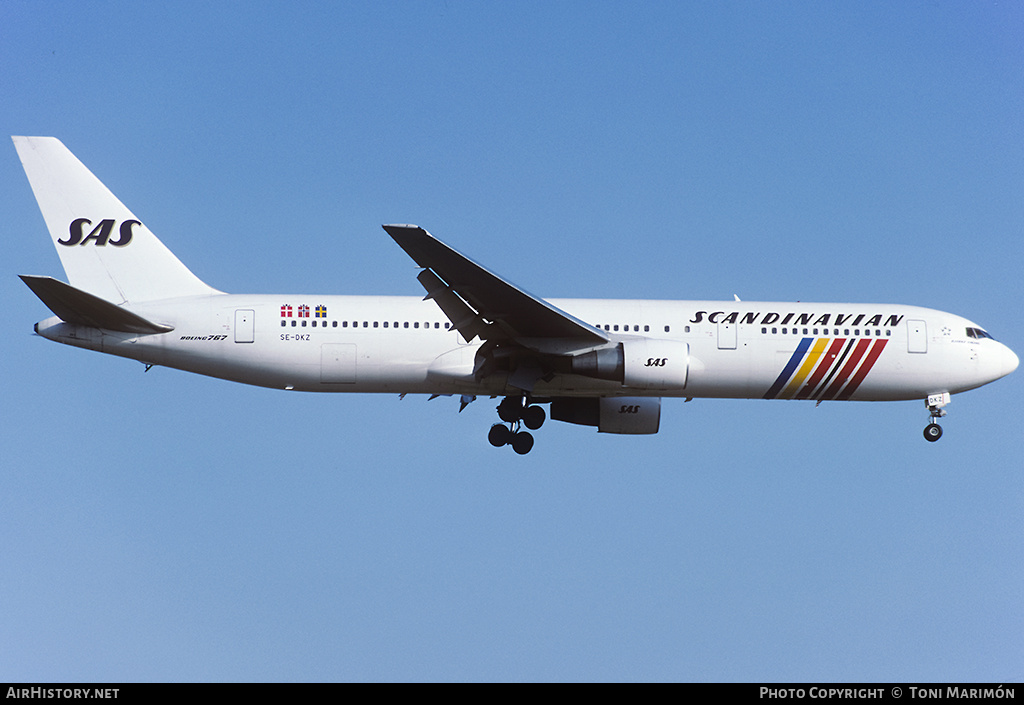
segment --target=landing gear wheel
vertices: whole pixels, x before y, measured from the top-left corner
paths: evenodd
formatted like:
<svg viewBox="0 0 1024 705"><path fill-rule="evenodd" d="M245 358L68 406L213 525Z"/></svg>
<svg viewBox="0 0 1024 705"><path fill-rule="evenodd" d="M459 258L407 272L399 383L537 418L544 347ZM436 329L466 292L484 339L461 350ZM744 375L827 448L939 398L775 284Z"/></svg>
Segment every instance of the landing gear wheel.
<svg viewBox="0 0 1024 705"><path fill-rule="evenodd" d="M511 441L512 448L518 455L524 455L530 452L534 444L534 438L530 433L523 431L514 434Z"/></svg>
<svg viewBox="0 0 1024 705"><path fill-rule="evenodd" d="M942 435L942 428L938 425L937 421L948 414L943 407L947 406L950 402L950 392L942 392L931 394L926 398L925 403L930 415L930 421L923 432L924 438L930 442L936 442Z"/></svg>
<svg viewBox="0 0 1024 705"><path fill-rule="evenodd" d="M495 447L501 447L511 442L513 434L509 428L502 424L495 424L490 429L488 433L488 441Z"/></svg>
<svg viewBox="0 0 1024 705"><path fill-rule="evenodd" d="M521 397L510 397L505 398L497 407L498 414L502 421L509 423L514 423L520 420L524 411Z"/></svg>
<svg viewBox="0 0 1024 705"><path fill-rule="evenodd" d="M546 419L546 414L542 406L532 405L525 408L522 415L522 419L524 424L528 429L535 430L539 429L543 424Z"/></svg>

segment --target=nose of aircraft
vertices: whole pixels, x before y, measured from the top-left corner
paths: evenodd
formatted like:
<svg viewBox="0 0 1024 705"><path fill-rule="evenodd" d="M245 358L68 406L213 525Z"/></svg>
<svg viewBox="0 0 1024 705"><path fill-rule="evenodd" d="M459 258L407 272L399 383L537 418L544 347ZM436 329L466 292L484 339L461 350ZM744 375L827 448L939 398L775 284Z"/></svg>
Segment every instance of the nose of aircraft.
<svg viewBox="0 0 1024 705"><path fill-rule="evenodd" d="M1020 362L1013 350L1000 342L998 349L993 350L992 365L989 369L993 380L997 379L1000 377L1005 377L1016 369Z"/></svg>
<svg viewBox="0 0 1024 705"><path fill-rule="evenodd" d="M1016 370L1019 364L1019 358L1010 348L1002 344L1002 370L1000 376L1005 376Z"/></svg>

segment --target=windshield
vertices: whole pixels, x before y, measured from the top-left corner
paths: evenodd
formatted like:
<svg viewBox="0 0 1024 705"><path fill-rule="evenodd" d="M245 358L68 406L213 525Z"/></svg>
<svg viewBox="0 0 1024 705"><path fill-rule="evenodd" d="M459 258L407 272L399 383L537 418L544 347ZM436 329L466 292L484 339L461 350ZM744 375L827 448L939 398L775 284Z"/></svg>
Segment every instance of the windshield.
<svg viewBox="0 0 1024 705"><path fill-rule="evenodd" d="M981 339L986 338L995 340L992 336L985 331L979 328L967 327L966 332L967 336L971 338Z"/></svg>

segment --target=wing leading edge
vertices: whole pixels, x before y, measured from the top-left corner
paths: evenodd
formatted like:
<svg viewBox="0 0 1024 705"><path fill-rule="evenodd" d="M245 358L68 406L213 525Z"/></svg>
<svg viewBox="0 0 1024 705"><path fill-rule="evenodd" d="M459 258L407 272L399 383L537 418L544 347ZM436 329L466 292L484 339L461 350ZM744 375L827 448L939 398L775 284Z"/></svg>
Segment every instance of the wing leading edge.
<svg viewBox="0 0 1024 705"><path fill-rule="evenodd" d="M416 225L383 225L384 229L423 270L417 278L424 287L428 298L434 300L467 341L476 336L490 342L509 341L538 352L566 353L604 345L611 341L603 331L574 317L543 300L519 288L438 240Z"/></svg>

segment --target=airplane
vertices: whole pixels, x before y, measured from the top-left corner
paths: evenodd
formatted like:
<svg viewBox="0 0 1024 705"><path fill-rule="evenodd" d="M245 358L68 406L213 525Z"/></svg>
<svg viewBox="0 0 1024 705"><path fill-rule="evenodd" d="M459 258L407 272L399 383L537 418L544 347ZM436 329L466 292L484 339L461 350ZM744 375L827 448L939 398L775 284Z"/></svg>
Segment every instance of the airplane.
<svg viewBox="0 0 1024 705"><path fill-rule="evenodd" d="M952 395L985 385L1016 370L1019 357L975 323L954 314L910 305L725 301L545 299L532 295L446 245L416 225L383 225L384 229L421 269L417 278L426 296L237 295L220 292L199 279L55 137L12 137L68 280L22 274L21 278L54 315L35 324L35 333L49 340L140 361L252 385L292 391L459 395L460 411L479 395L501 400L487 440L523 455L533 449L533 432L549 418L616 434L653 434L659 431L662 398L794 399L812 401L889 401L923 399L930 416L923 436L934 443L943 433L938 423Z"/></svg>

